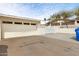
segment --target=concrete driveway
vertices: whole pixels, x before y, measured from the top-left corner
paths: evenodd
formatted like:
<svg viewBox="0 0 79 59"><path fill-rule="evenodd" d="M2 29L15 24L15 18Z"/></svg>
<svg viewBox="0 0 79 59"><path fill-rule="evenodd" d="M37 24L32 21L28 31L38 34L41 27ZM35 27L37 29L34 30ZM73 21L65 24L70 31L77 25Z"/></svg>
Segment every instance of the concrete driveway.
<svg viewBox="0 0 79 59"><path fill-rule="evenodd" d="M8 56L71 56L74 55L72 56L78 55L79 57L79 43L70 42L70 41L59 40L56 38L55 37L53 38L42 36L30 36L26 37L21 37L17 38L5 39L1 41L0 40L0 45L7 45L8 46L7 53Z"/></svg>

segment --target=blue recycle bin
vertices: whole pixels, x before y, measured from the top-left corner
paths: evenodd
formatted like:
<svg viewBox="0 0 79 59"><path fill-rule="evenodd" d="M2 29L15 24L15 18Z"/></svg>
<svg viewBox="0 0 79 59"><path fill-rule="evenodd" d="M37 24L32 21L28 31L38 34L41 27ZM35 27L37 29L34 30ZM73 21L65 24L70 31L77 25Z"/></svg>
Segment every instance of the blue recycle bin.
<svg viewBox="0 0 79 59"><path fill-rule="evenodd" d="M75 29L76 35L76 40L79 41L79 28L77 28Z"/></svg>

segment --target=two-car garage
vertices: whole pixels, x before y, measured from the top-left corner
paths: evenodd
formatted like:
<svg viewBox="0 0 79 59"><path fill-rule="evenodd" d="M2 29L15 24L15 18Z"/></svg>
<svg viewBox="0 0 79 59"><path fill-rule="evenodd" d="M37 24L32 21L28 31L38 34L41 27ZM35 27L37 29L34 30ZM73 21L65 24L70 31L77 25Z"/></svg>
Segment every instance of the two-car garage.
<svg viewBox="0 0 79 59"><path fill-rule="evenodd" d="M9 16L3 15L1 16L0 17L0 34L1 32L0 37L1 39L6 38L9 36L14 37L19 36L23 36L27 35L27 32L34 31L38 30L37 29L37 25L40 24L40 21L39 21L35 19L26 18L20 17Z"/></svg>

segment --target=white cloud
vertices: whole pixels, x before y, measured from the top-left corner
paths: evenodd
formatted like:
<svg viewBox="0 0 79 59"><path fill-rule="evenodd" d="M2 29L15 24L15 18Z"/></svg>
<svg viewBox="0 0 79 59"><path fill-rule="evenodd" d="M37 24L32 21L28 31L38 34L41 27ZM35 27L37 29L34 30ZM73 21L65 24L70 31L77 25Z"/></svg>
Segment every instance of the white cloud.
<svg viewBox="0 0 79 59"><path fill-rule="evenodd" d="M0 4L0 13L9 14L16 14L17 8L17 4Z"/></svg>
<svg viewBox="0 0 79 59"><path fill-rule="evenodd" d="M8 3L10 4L6 3L7 4L3 3L5 4L0 4L0 13L8 14L13 15L19 16L23 16L27 17L40 19L47 18L51 15L49 14L54 14L52 13L57 11L53 11L51 8L51 10L46 7L43 7L42 10L33 10L29 8L31 7L27 6L29 5L23 6L20 4L12 4ZM32 7L33 7L33 6L32 5Z"/></svg>
<svg viewBox="0 0 79 59"><path fill-rule="evenodd" d="M36 5L30 5L30 6L27 4L23 5L25 4L18 4L6 3L8 4L3 3L5 4L0 4L0 13L9 14L17 16L22 16L32 18L42 19L43 20L45 18L49 18L50 16L51 15L57 12L63 8L58 7L60 6L56 4L56 6L54 3L54 6L50 4L45 5L43 4L44 5L39 4L38 6ZM65 8L67 9L71 8L69 7L70 8ZM62 4L61 7L63 6ZM40 5L41 5L41 6L40 7ZM52 8L52 6L53 6L53 7Z"/></svg>

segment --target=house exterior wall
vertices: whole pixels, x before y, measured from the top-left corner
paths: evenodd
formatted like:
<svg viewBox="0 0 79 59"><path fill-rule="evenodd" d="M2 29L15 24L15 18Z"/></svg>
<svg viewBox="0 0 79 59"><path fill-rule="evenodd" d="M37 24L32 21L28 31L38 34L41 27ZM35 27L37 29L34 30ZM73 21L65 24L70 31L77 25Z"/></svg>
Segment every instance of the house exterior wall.
<svg viewBox="0 0 79 59"><path fill-rule="evenodd" d="M22 32L35 31L37 29L37 25L40 24L40 21L34 20L24 19L20 18L22 19L18 18L8 17L4 16L0 16L0 40L4 38L5 34L5 32ZM18 23L23 23L21 24L15 24L15 22ZM28 24L29 22L29 26ZM7 22L7 23L6 24L6 22ZM25 23L26 23L26 24L25 25Z"/></svg>

